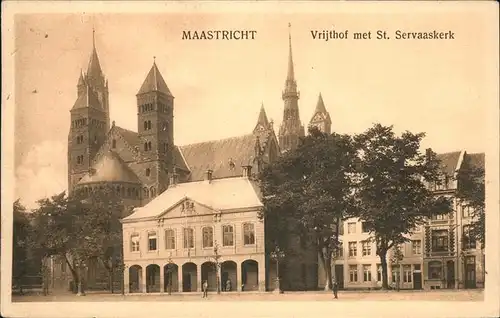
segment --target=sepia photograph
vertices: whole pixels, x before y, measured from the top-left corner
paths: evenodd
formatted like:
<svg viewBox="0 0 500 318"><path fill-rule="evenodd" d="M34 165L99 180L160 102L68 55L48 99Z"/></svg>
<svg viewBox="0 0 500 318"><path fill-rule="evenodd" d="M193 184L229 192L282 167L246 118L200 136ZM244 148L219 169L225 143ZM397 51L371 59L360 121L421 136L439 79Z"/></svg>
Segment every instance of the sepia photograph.
<svg viewBox="0 0 500 318"><path fill-rule="evenodd" d="M2 3L2 182L1 307L3 317L105 317L169 315L182 317L237 313L246 316L373 316L498 317L499 257L498 237L499 115L498 6L490 2L396 2L392 3L288 2L148 2L72 3L7 1Z"/></svg>

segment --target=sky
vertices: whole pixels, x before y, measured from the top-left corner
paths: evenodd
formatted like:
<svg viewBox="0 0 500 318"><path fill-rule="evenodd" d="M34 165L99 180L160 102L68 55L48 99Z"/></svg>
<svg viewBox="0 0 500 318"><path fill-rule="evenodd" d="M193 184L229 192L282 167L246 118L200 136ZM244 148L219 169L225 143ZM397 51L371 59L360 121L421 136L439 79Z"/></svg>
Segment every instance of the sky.
<svg viewBox="0 0 500 318"><path fill-rule="evenodd" d="M66 190L67 184L67 143L70 121L70 110L76 99L76 86L81 69L85 71L92 48L92 28L95 27L95 41L102 68L109 83L111 120L121 127L137 131L136 94L152 65L154 56L161 73L174 96L174 136L176 145L180 145L246 134L253 130L262 103L278 131L283 114L282 92L287 70L289 22L291 29L295 74L300 95L299 105L301 122L306 126L311 118L320 92L332 119L332 129L339 133L361 133L376 123L394 125L395 131L426 132L422 148L430 147L438 153L452 151L485 152L491 140L486 121L493 108L497 107L497 88L492 81L491 60L496 59L488 30L492 27L479 15L465 9L444 13L417 12L383 13L342 12L308 13L219 13L187 12L147 14L39 14L17 15L15 19L15 195L29 208L35 207L35 200ZM312 40L311 30L332 30L358 32L386 30L391 34L398 29L411 31L452 30L456 39L451 41L379 40ZM233 30L257 30L256 40L240 41L187 41L181 39L183 30Z"/></svg>

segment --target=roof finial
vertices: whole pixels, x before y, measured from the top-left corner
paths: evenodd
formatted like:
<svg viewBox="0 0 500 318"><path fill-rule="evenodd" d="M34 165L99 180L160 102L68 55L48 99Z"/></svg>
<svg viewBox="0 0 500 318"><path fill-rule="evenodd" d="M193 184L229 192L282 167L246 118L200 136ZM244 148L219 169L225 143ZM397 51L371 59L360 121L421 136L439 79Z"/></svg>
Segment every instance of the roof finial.
<svg viewBox="0 0 500 318"><path fill-rule="evenodd" d="M155 65L156 57L156 56L153 56L154 63Z"/></svg>

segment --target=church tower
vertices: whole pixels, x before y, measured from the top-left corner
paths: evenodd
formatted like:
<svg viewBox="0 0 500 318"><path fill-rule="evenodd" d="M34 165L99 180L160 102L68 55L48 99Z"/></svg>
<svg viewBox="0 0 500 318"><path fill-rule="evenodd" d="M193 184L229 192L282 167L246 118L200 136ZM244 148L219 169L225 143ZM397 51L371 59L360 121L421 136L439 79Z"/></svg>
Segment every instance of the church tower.
<svg viewBox="0 0 500 318"><path fill-rule="evenodd" d="M144 186L143 191L143 205L164 191L168 185L168 173L172 171L174 144L173 115L174 99L154 60L154 62L137 95L138 119L138 134L140 141L139 149L140 153L140 158L137 164L138 174Z"/></svg>
<svg viewBox="0 0 500 318"><path fill-rule="evenodd" d="M95 30L93 33L93 47L86 74L80 73L77 85L77 99L70 112L71 116L71 124L68 136L68 189L70 193L75 186L85 174L90 172L93 159L104 142L107 133L109 129L109 118L108 85L101 68L95 44Z"/></svg>
<svg viewBox="0 0 500 318"><path fill-rule="evenodd" d="M294 149L298 146L299 138L305 136L304 127L301 123L299 114L298 101L300 94L297 88L294 73L294 68L292 55L291 34L289 32L289 47L288 70L284 89L282 93L282 98L284 102L284 109L283 120L279 130L279 143L282 151L286 151ZM289 29L291 26L289 23Z"/></svg>
<svg viewBox="0 0 500 318"><path fill-rule="evenodd" d="M310 121L310 126L315 126L321 131L328 134L331 134L331 124L332 124L330 116L328 112L325 107L323 99L321 93L319 95L317 104L313 116Z"/></svg>

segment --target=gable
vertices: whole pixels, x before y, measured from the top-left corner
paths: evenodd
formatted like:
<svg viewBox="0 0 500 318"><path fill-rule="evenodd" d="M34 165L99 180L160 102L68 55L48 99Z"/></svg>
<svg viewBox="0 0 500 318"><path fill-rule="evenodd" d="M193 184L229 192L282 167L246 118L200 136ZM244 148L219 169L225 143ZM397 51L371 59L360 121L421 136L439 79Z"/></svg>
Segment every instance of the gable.
<svg viewBox="0 0 500 318"><path fill-rule="evenodd" d="M322 121L326 118L325 117L322 113L317 113L313 118L311 121L313 122Z"/></svg>
<svg viewBox="0 0 500 318"><path fill-rule="evenodd" d="M103 154L109 151L113 151L126 163L132 162L136 160L137 154L134 149L122 135L119 127L114 126L109 131L103 144L95 157L94 162L96 162L99 158ZM113 139L115 142L115 147L113 147Z"/></svg>
<svg viewBox="0 0 500 318"><path fill-rule="evenodd" d="M216 211L214 209L208 206L194 200L188 197L185 197L171 207L166 207L165 211L159 215L159 218L170 219L175 218L194 217L198 215L203 215L212 214Z"/></svg>

